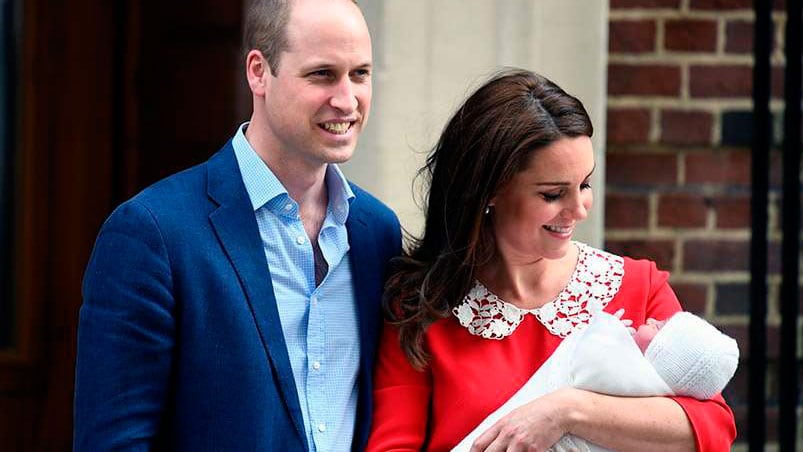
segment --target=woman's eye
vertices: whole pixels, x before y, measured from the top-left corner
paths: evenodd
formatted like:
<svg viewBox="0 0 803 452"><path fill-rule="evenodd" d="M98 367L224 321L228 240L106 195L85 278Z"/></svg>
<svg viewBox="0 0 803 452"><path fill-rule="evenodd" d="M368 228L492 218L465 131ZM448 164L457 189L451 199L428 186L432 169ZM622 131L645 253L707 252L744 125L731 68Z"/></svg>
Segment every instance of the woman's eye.
<svg viewBox="0 0 803 452"><path fill-rule="evenodd" d="M592 188L591 184L588 182L586 182L580 185L581 190L589 189Z"/></svg>
<svg viewBox="0 0 803 452"><path fill-rule="evenodd" d="M550 202L557 201L562 195L562 193L541 193L541 195L545 201Z"/></svg>

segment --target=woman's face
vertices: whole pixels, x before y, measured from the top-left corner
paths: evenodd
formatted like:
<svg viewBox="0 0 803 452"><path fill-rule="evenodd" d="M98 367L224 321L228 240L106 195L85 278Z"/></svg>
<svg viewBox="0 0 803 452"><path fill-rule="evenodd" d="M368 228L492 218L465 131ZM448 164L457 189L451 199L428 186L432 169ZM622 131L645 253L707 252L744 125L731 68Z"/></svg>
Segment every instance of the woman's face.
<svg viewBox="0 0 803 452"><path fill-rule="evenodd" d="M573 138L563 138L535 152L526 168L504 185L491 200L494 232L498 251L506 261L524 263L532 262L542 258L559 259L568 252L572 236L578 223L586 218L593 202L593 196L589 181L595 165L590 137L582 136Z"/></svg>

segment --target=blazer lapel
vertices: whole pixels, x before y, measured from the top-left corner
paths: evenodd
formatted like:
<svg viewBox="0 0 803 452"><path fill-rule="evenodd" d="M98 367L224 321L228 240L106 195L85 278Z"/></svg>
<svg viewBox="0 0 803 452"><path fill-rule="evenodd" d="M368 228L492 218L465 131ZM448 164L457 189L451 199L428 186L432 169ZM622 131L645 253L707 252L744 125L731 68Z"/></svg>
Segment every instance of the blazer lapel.
<svg viewBox="0 0 803 452"><path fill-rule="evenodd" d="M367 358L373 355L375 348L376 334L379 320L378 316L380 301L377 297L381 292L382 277L381 273L382 263L377 262L377 245L375 241L374 232L363 219L363 214L355 198L353 205L359 207L350 213L346 225L349 237L353 283L359 318L361 353L361 360L364 364Z"/></svg>
<svg viewBox="0 0 803 452"><path fill-rule="evenodd" d="M208 195L220 206L209 215L214 230L235 270L243 287L262 341L279 383L283 398L300 438L306 444L306 436L293 374L281 325L267 262L264 253L254 212L243 183L231 142L208 161Z"/></svg>
<svg viewBox="0 0 803 452"><path fill-rule="evenodd" d="M376 241L376 234L365 217L370 214L363 209L358 195L352 204L346 224L349 240L352 271L352 278L359 319L360 356L359 393L353 450L358 451L365 447L372 415L373 364L377 346L379 328L381 324L380 307L383 279L383 263L379 261L379 245Z"/></svg>

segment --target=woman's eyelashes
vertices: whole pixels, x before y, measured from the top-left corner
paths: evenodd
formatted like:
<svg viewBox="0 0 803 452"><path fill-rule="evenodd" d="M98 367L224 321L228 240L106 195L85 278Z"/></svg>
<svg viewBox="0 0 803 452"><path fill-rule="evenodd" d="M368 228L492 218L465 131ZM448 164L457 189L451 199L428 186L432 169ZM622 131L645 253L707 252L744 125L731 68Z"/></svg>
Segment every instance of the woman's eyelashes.
<svg viewBox="0 0 803 452"><path fill-rule="evenodd" d="M557 201L566 195L567 189L562 187L560 190L554 191L541 192L540 194L546 202L553 202ZM591 184L587 181L582 183L579 187L581 191L584 190L591 189Z"/></svg>
<svg viewBox="0 0 803 452"><path fill-rule="evenodd" d="M559 192L542 192L541 195L544 200L548 202L553 202L559 200L564 194L564 190L560 190Z"/></svg>

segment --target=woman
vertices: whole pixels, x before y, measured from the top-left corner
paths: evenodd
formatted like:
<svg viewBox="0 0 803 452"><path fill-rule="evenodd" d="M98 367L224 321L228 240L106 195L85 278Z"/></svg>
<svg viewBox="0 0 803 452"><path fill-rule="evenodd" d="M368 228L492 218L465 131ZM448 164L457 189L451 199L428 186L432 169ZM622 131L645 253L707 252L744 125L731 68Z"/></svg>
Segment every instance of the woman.
<svg viewBox="0 0 803 452"><path fill-rule="evenodd" d="M591 142L592 124L582 104L548 80L528 71L512 70L497 75L471 95L450 121L422 171L430 183L424 236L398 261L386 287L386 311L389 321L384 330L375 377L375 418L367 450L448 450L519 389L545 361L568 334L584 327L601 310L612 313L624 308L624 317L637 328L649 318L668 318L681 307L667 283L668 276L649 261L637 261L610 254L570 240L576 225L586 218L594 199L589 182L595 166ZM509 413L475 441L473 450L545 450L568 433L614 450L727 450L735 436L734 417L720 395L706 402L682 397L623 398L565 387Z"/></svg>

